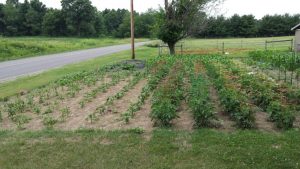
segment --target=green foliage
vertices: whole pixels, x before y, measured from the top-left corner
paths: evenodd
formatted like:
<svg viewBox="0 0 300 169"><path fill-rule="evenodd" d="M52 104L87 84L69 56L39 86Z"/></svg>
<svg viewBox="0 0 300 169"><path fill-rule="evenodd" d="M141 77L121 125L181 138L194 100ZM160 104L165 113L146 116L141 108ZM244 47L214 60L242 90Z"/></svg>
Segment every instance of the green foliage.
<svg viewBox="0 0 300 169"><path fill-rule="evenodd" d="M13 117L17 115L17 114L25 112L26 106L24 101L20 99L18 99L14 102L10 103L7 104L8 112L8 116L11 118L15 118Z"/></svg>
<svg viewBox="0 0 300 169"><path fill-rule="evenodd" d="M183 98L183 75L184 71L182 66L178 61L172 68L168 76L163 84L156 89L153 95L152 102L152 110L150 115L157 125L168 126L170 126L172 120L178 118L178 114L177 111L180 104L180 102Z"/></svg>
<svg viewBox="0 0 300 169"><path fill-rule="evenodd" d="M282 15L267 15L260 19L256 19L253 15L238 15L236 14L231 17L227 18L226 19L223 15L215 17L211 17L207 18L206 23L207 25L203 32L197 32L193 33L193 36L198 37L209 37L213 38L222 37L222 38L227 37L258 37L256 36L264 37L287 36L295 34L290 29L296 25L300 22L300 14L290 15L286 14Z"/></svg>
<svg viewBox="0 0 300 169"><path fill-rule="evenodd" d="M276 123L277 127L281 129L289 129L293 127L293 124L295 120L295 116L293 112L293 108L289 108L288 106L284 106L285 104L281 97L282 93L277 93L280 88L279 89L277 84L274 84L274 82L267 79L262 75L261 75L242 73L244 71L240 71L239 75L240 77L242 87L252 98L255 104L270 114L270 120ZM240 68L241 70L245 70L244 69L234 64L235 63L230 63L232 67L237 66L236 68ZM292 91L286 93L294 93L293 89Z"/></svg>
<svg viewBox="0 0 300 169"><path fill-rule="evenodd" d="M253 128L255 119L254 118L253 113L249 107L250 106L245 103L246 102L246 98L245 98L239 93L235 90L234 89L230 89L224 88L219 92L221 100L221 102L225 107L226 112L234 119L237 121L237 125L242 128Z"/></svg>
<svg viewBox="0 0 300 169"><path fill-rule="evenodd" d="M193 1L177 0L170 1L172 2L165 1L165 9L160 11L158 15L157 30L157 34L158 38L168 45L170 50L170 54L173 55L175 54L175 46L178 41L182 39L191 34L192 30L201 26L200 23L205 17L204 9L209 5L213 5L216 1L210 0L201 1L197 0Z"/></svg>
<svg viewBox="0 0 300 169"><path fill-rule="evenodd" d="M95 18L96 14L96 10L92 5L91 1L89 0L62 0L61 2L63 15L66 19L67 31L69 35L82 36L92 36L96 34L96 31L94 25Z"/></svg>
<svg viewBox="0 0 300 169"><path fill-rule="evenodd" d="M264 64L269 65L269 67L277 68L282 70L283 69L296 72L296 77L297 75L297 69L299 69L300 67L300 55L293 53L295 52L277 51L251 51L253 52L249 52L249 57L255 61L260 62L260 64Z"/></svg>
<svg viewBox="0 0 300 169"><path fill-rule="evenodd" d="M25 0L24 3L19 2L16 4L14 3L0 4L0 35L13 36L34 36L38 35L57 36L69 36L92 37L112 36L124 38L125 37L130 37L130 22L129 11L124 9L113 10L107 9L103 11L98 11L92 4L91 0L62 0L61 3L62 9L57 9L47 8L43 3L38 0L32 0L29 2ZM151 10L142 14L136 13L136 37L148 37L153 36L152 30L152 26L155 22L155 11Z"/></svg>
<svg viewBox="0 0 300 169"><path fill-rule="evenodd" d="M213 63L213 59L208 59L208 61L205 61L208 72L208 75L212 77L213 78L215 78L214 83L219 92L221 103L224 107L227 114L231 116L236 122L239 127L245 129L251 128L255 127L255 119L252 111L250 105L246 102L248 102L248 100L243 93L236 88L233 83L229 78L230 77L227 73L227 72L221 70L221 66L220 63L216 64ZM228 60L221 58L216 58L219 62L230 65L230 61L229 63ZM240 71L236 71L237 74ZM231 69L234 70L236 69Z"/></svg>
<svg viewBox="0 0 300 169"><path fill-rule="evenodd" d="M213 114L213 109L210 98L209 93L208 87L209 85L207 81L200 75L197 75L193 73L189 76L191 76L190 80L191 86L189 90L188 91L188 103L193 113L194 118L197 126L200 127L211 127L212 125L212 120L216 119L214 112Z"/></svg>
<svg viewBox="0 0 300 169"><path fill-rule="evenodd" d="M40 107L36 106L34 106L33 109L34 113L39 114L41 113L41 111Z"/></svg>
<svg viewBox="0 0 300 169"><path fill-rule="evenodd" d="M44 115L43 122L44 126L45 126L50 129L52 129L54 125L59 121L57 120L52 117L48 115L46 115L45 117Z"/></svg>
<svg viewBox="0 0 300 169"><path fill-rule="evenodd" d="M51 10L48 10L43 19L42 28L44 34L51 36L59 36L66 35L66 27L65 18L60 16L62 16L62 14L61 10L53 9L49 9Z"/></svg>
<svg viewBox="0 0 300 169"><path fill-rule="evenodd" d="M274 101L268 106L267 111L269 113L269 117L271 121L275 122L278 128L285 129L289 129L293 127L293 124L295 120L295 116L291 111L284 107L278 102Z"/></svg>

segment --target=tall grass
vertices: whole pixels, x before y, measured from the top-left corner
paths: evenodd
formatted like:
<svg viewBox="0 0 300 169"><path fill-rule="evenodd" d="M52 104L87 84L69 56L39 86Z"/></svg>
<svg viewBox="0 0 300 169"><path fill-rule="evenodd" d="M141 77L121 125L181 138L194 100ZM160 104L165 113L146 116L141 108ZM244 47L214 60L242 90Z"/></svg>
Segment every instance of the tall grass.
<svg viewBox="0 0 300 169"><path fill-rule="evenodd" d="M130 43L130 39L124 39L102 38L97 39L93 38L92 39L82 38L58 38L36 37L28 37L8 38L4 38L0 37L0 61L4 61L17 59L41 55L50 54L68 51L91 48L108 46L113 45ZM144 39L138 39L137 42L146 40Z"/></svg>

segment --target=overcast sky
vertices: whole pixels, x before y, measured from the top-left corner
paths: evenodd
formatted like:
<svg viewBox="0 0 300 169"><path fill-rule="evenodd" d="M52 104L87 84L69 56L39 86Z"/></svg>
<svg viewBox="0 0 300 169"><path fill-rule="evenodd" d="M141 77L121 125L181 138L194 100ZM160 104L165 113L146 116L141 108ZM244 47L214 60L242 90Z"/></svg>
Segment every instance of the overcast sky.
<svg viewBox="0 0 300 169"><path fill-rule="evenodd" d="M252 14L256 16L256 18L260 18L267 14L281 14L288 13L293 14L300 13L300 0L225 0L224 4L219 8L222 9L218 11L218 14L223 14L226 16L231 16L236 13L239 14ZM100 10L107 8L125 8L129 9L130 0L91 0L96 7ZM149 8L154 8L154 9L158 8L159 4L163 4L164 0L135 0L135 9L140 12L144 12ZM44 3L49 7L60 8L60 0L39 0ZM3 3L7 0L0 0L1 3ZM20 0L21 3L24 0Z"/></svg>

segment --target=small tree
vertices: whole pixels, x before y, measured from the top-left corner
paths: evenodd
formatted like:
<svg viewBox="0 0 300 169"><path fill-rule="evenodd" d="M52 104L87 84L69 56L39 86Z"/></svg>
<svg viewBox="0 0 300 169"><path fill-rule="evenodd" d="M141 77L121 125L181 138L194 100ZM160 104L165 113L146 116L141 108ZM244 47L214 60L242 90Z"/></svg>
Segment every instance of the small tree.
<svg viewBox="0 0 300 169"><path fill-rule="evenodd" d="M159 18L158 27L158 38L162 40L163 42L167 44L170 50L170 54L173 55L175 54L175 46L177 42L188 36L195 27L199 26L199 20L205 18L205 9L210 5L217 4L215 3L220 1L218 0L165 0L165 8L161 10Z"/></svg>

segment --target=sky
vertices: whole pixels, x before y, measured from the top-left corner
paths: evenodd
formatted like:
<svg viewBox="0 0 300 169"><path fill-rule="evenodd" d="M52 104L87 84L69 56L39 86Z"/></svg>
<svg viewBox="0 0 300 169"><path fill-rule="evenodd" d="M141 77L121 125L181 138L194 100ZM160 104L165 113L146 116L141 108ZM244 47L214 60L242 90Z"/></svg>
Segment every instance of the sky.
<svg viewBox="0 0 300 169"><path fill-rule="evenodd" d="M300 0L227 0L220 6L219 6L217 11L214 15L218 14L222 14L228 17L232 16L234 14L241 14L239 15L248 14L253 14L258 20L262 17L267 14L283 14L287 13L292 14L300 13L299 6L300 8ZM94 6L95 6L100 10L107 8L111 9L124 8L129 9L130 5L130 0L91 0ZM159 5L163 5L164 0L135 0L135 10L139 12L145 12L148 8L152 8L157 9ZM40 0L49 7L60 8L60 0ZM3 3L7 0L0 0L0 3ZM24 0L20 0L21 3Z"/></svg>

